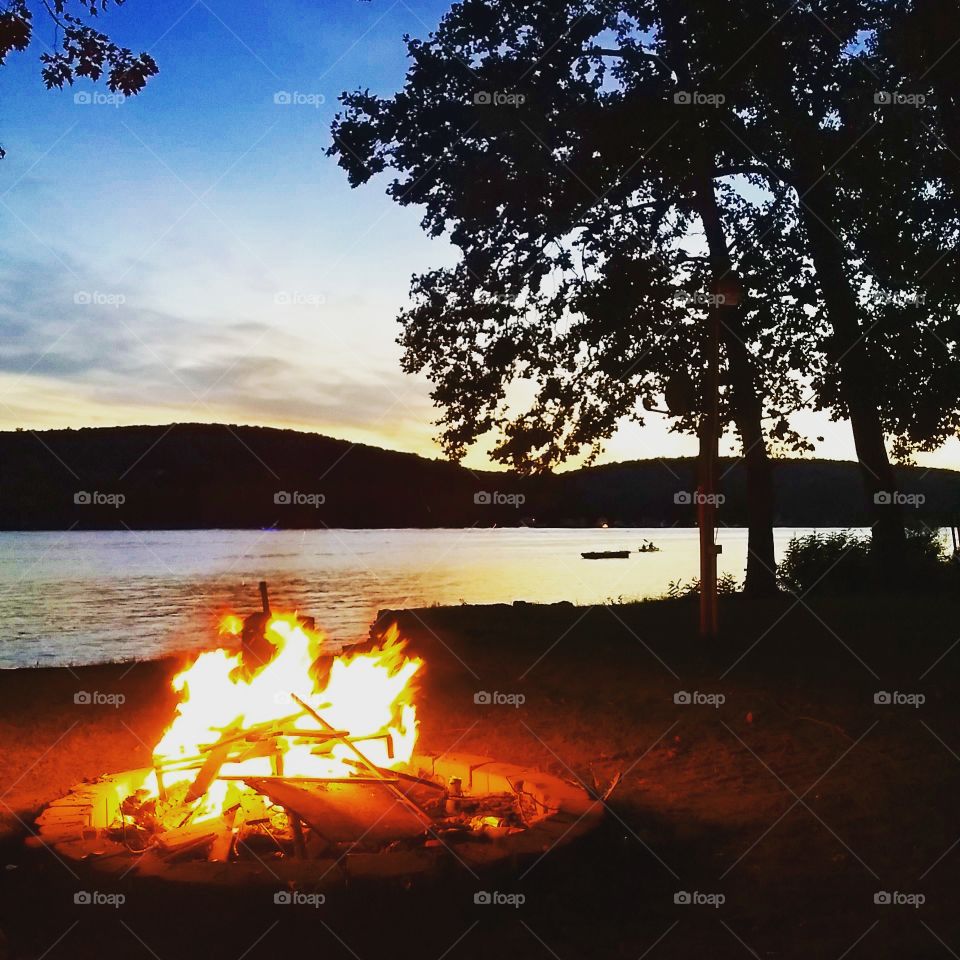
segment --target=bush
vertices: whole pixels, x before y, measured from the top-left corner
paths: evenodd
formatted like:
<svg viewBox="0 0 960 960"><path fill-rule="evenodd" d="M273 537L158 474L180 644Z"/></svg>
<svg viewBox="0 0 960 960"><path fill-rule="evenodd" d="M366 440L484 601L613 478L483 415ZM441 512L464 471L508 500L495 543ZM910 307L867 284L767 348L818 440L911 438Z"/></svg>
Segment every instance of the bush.
<svg viewBox="0 0 960 960"><path fill-rule="evenodd" d="M878 589L871 552L871 536L844 531L830 534L811 534L791 539L784 557L779 566L778 577L783 589L801 595L809 593L852 594L864 593ZM901 588L916 591L944 588L956 580L956 568L946 561L943 546L937 531L925 527L907 531L906 559Z"/></svg>
<svg viewBox="0 0 960 960"><path fill-rule="evenodd" d="M669 582L667 591L662 599L677 599L698 597L700 592L700 581L698 577L688 583L681 580ZM741 586L732 574L727 573L720 576L717 582L717 589L718 595L731 595L740 591Z"/></svg>

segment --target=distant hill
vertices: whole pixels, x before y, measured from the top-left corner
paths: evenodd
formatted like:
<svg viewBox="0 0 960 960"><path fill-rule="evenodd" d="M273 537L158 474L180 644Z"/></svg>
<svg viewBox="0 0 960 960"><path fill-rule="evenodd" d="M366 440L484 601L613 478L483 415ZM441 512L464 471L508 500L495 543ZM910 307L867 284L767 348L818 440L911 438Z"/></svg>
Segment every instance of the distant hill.
<svg viewBox="0 0 960 960"><path fill-rule="evenodd" d="M171 425L0 433L0 530L204 528L419 527L523 524L577 526L606 522L630 526L694 525L696 508L684 501L695 486L695 463L689 459L632 461L526 480L491 471L472 471L450 463L291 430L226 425L180 424ZM852 526L868 523L857 466L849 462L784 460L776 463L777 523L786 526ZM933 524L960 516L960 472L909 468L900 470L902 491L923 496L924 502L906 513ZM725 462L723 522L733 527L746 521L743 465Z"/></svg>

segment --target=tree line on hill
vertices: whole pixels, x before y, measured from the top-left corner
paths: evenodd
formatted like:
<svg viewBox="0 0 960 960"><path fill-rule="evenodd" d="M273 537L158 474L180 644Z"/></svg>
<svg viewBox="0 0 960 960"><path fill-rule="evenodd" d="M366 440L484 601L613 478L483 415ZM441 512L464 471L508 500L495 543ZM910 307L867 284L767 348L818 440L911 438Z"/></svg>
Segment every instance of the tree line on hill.
<svg viewBox="0 0 960 960"><path fill-rule="evenodd" d="M695 462L689 459L650 460L591 467L564 473L519 477L506 472L475 472L458 465L297 431L225 425L180 424L173 427L152 426L0 433L0 530L247 528L546 526L686 526L695 524ZM773 463L776 525L858 527L869 523L855 463L786 459ZM936 527L960 516L960 475L950 470L904 470L899 481L914 521ZM724 464L721 516L727 526L745 525L749 517L747 471L741 462Z"/></svg>

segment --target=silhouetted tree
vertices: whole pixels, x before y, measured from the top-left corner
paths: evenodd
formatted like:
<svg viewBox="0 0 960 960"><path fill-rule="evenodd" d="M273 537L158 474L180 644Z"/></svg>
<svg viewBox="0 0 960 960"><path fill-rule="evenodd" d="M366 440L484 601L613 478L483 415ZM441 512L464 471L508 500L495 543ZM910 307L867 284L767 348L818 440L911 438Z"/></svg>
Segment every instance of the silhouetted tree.
<svg viewBox="0 0 960 960"><path fill-rule="evenodd" d="M56 0L32 4L25 0L9 0L4 11L0 11L0 66L12 51L25 51L34 33L34 19L32 6L53 23L57 36L57 50L41 54L42 78L48 89L73 83L76 78L85 77L97 82L106 73L108 88L113 92L131 96L140 92L149 78L159 71L152 56L144 51L136 55L129 49L120 46L87 22L96 20L109 6L110 0ZM112 0L117 7L125 0ZM4 155L0 147L0 158Z"/></svg>
<svg viewBox="0 0 960 960"><path fill-rule="evenodd" d="M814 265L828 327L820 345L827 363L816 372L816 407L850 419L868 499L873 506L875 551L888 580L895 577L904 557L904 525L885 440L890 435L899 454L938 445L956 426L960 394L957 364L957 298L941 243L949 250L956 240L956 220L945 218L929 162L930 138L923 133L921 115L892 103L905 89L905 76L877 53L877 38L897 4L854 0L796 5L785 11L771 0L748 0L735 11L703 1L685 5L687 25L702 60L715 61L717 47L737 51L721 78L733 92L743 129L736 132L769 181L792 188L810 262Z"/></svg>
<svg viewBox="0 0 960 960"><path fill-rule="evenodd" d="M696 427L703 333L688 309L736 267L728 245L729 217L748 213L724 180L745 172L726 152L710 112L675 96L695 81L688 66L679 72L662 55L652 55L641 41L654 16L650 3L624 4L616 11L581 3L466 3L455 6L429 41L408 40L412 63L404 90L388 101L361 92L344 97L346 111L335 120L333 153L356 185L389 168L401 174L387 190L399 203L425 206L424 228L435 236L447 232L462 254L458 267L414 279L414 307L403 315L406 369L428 370L442 414L443 441L453 457L494 427L504 436L493 455L517 468L548 467L587 448L594 453L625 416L641 420L638 405L652 408L665 392L680 429ZM775 312L799 312L794 292L767 287L758 303L723 311L727 377L725 408L740 433L751 484L749 588L775 589L771 487L763 424L765 395L774 409L798 404L797 390L780 355L771 351L757 364L758 337ZM531 404L518 412L516 384L534 384ZM705 244L690 241L691 230L704 231ZM767 249L771 261L784 263L777 250Z"/></svg>

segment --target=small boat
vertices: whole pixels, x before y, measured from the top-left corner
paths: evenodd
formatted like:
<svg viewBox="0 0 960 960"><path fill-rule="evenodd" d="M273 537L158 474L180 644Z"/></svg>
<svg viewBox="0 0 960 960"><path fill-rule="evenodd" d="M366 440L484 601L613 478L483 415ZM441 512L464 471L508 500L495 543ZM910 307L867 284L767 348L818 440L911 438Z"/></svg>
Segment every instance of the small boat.
<svg viewBox="0 0 960 960"><path fill-rule="evenodd" d="M617 551L604 551L582 552L580 556L584 559L594 560L599 559L627 559L630 555L630 550L621 550Z"/></svg>
<svg viewBox="0 0 960 960"><path fill-rule="evenodd" d="M653 542L647 541L639 547L637 552L642 553L649 553L660 552L660 548L655 545Z"/></svg>

